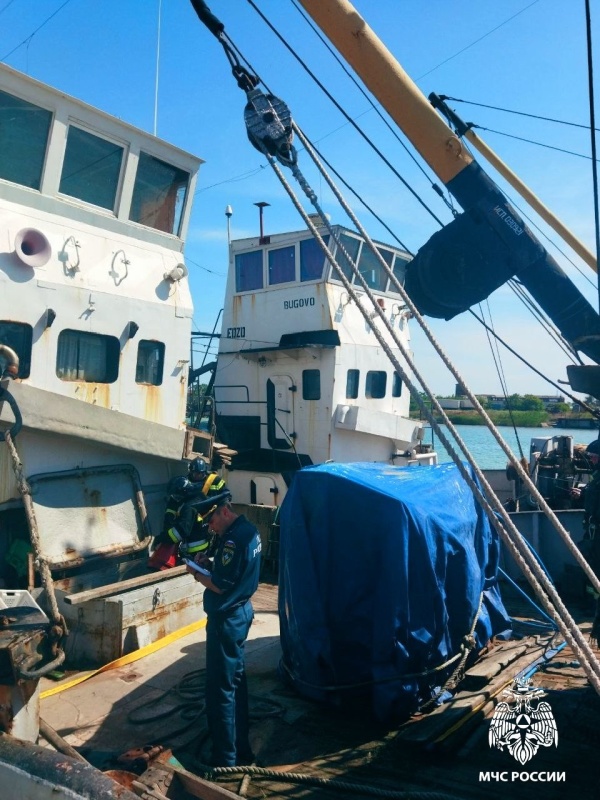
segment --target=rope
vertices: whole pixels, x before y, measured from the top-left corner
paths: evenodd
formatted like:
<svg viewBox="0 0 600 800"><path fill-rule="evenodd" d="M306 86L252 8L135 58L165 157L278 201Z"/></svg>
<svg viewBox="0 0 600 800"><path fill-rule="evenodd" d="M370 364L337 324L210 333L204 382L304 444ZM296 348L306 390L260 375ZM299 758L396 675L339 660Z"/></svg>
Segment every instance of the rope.
<svg viewBox="0 0 600 800"><path fill-rule="evenodd" d="M333 268L396 370L402 377L423 414L428 419L492 524L498 532L509 551L538 595L545 608L557 621L562 634L576 652L594 689L600 694L600 664L557 593L533 557L524 540L493 491L439 402L420 374L405 347L399 339L353 260L348 255L320 206L316 195L304 178L297 165L292 165L292 172L319 213L332 238L347 260L372 305L374 311L380 318L430 400L432 408L427 408L421 396L394 354L378 327L373 325L373 318L359 301L359 297L313 223L302 207L273 157L261 147L268 161ZM372 241L342 197L339 191L314 154L311 145L293 122L294 130L340 202L404 300L410 312L416 318L445 364L462 385L466 386L456 368L443 351L401 284L380 255ZM592 582L600 586L600 582L563 528L506 444L473 393L466 390L474 405L530 490L561 535ZM479 486L469 473L433 415L433 407L452 433L479 481ZM498 516L484 495L481 486L490 499ZM290 163L288 157L283 163Z"/></svg>
<svg viewBox="0 0 600 800"><path fill-rule="evenodd" d="M18 488L23 501L36 564L38 568L50 611L52 625L48 633L51 652L54 657L51 662L35 670L32 666L40 660L39 654L35 654L20 666L19 671L24 679L37 679L50 672L64 662L65 654L61 644L68 631L66 622L58 608L51 571L46 560L43 555L33 503L31 497L31 489L25 477L22 464L15 446L10 431L5 431L5 441L8 447Z"/></svg>
<svg viewBox="0 0 600 800"><path fill-rule="evenodd" d="M302 773L286 772L255 766L214 767L198 764L197 768L201 770L209 780L215 777L224 777L241 773L254 777L275 779L276 781L297 783L344 792L387 798L394 800L457 800L456 796L452 796L445 793L404 791L390 790L359 783L350 783L336 779L322 778Z"/></svg>
<svg viewBox="0 0 600 800"><path fill-rule="evenodd" d="M128 713L127 719L131 725L144 725L166 719L178 714L185 724L171 730L165 731L161 730L161 734L164 740L178 736L194 726L194 734L190 741L196 739L198 734L196 728L198 721L206 710L204 675L206 669L202 668L185 674L174 689L169 689L162 694L138 706ZM283 706L275 700L250 695L249 700L251 706L249 717L255 720L281 716L284 712ZM143 712L149 707L155 709L160 706L162 700L167 697L172 698L174 692L181 702L162 711Z"/></svg>

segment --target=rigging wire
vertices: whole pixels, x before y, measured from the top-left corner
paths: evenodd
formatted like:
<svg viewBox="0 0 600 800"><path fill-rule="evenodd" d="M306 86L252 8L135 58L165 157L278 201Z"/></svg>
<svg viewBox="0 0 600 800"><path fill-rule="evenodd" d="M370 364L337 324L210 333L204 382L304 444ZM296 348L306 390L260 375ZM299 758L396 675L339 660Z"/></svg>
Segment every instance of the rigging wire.
<svg viewBox="0 0 600 800"><path fill-rule="evenodd" d="M493 329L493 323L489 300L486 299L486 303L490 325L490 329L486 328L486 334L492 357L504 396L507 409L508 410L519 451L520 457L523 458L524 454L513 413L513 410L509 398L508 389L497 339L491 339L490 336ZM483 309L483 305L479 303L480 312L483 318L486 318Z"/></svg>
<svg viewBox="0 0 600 800"><path fill-rule="evenodd" d="M411 151L399 135L394 126L391 125L384 115L373 101L369 93L362 87L360 83L346 66L343 61L328 42L315 25L298 5L295 0L290 0L294 7L317 36L345 73L358 89L376 113L409 156L417 167L431 184L431 188L442 198L450 210L454 213L451 203L447 198L440 186L434 181L431 178L422 164Z"/></svg>
<svg viewBox="0 0 600 800"><path fill-rule="evenodd" d="M595 233L596 259L600 259L600 228L599 209L598 186L598 177L596 153L595 118L594 88L593 73L593 56L591 22L591 13L589 0L585 0L587 47L588 76L589 94L590 120L590 126L592 162L594 209Z"/></svg>
<svg viewBox="0 0 600 800"><path fill-rule="evenodd" d="M415 198L440 226L444 228L444 224L435 213L391 163L382 152L345 110L297 53L255 4L253 0L247 1L300 64L307 73L325 94L338 110L362 137ZM267 85L263 83L268 90Z"/></svg>
<svg viewBox="0 0 600 800"><path fill-rule="evenodd" d="M474 130L481 130L531 144L563 153L590 160L594 160L595 156L591 156L548 144L512 134L500 131L472 123L468 123L469 127Z"/></svg>
<svg viewBox="0 0 600 800"><path fill-rule="evenodd" d="M561 394L565 395L572 401L583 407L597 418L599 414L599 411L573 395L563 388L565 387L553 381L550 378L535 367L515 350L493 330L489 329L489 331L509 352L550 385L557 389ZM471 308L468 312L482 325L487 328L488 327L484 320L479 317Z"/></svg>
<svg viewBox="0 0 600 800"><path fill-rule="evenodd" d="M0 14L1 14L8 9L8 7L16 0L8 0L8 1L0 10Z"/></svg>
<svg viewBox="0 0 600 800"><path fill-rule="evenodd" d="M440 95L441 99L453 101L504 112L507 113L555 123L564 125L590 130L590 125L577 123L550 117L543 116L496 106L463 99L445 95ZM595 130L600 130L596 128Z"/></svg>
<svg viewBox="0 0 600 800"><path fill-rule="evenodd" d="M574 364L576 360L581 364L583 363L577 353L554 326L547 316L515 277L508 282L510 287L517 296L535 318L540 325L555 343Z"/></svg>
<svg viewBox="0 0 600 800"><path fill-rule="evenodd" d="M407 253L412 256L415 254L407 247L398 236L389 226L355 189L350 185L321 153L312 141L311 143L312 147L319 157L328 167L338 179L358 200L384 228Z"/></svg>
<svg viewBox="0 0 600 800"><path fill-rule="evenodd" d="M460 50L453 55L445 59L434 67L421 75L416 80L420 80L466 51L486 38L499 29L536 4L540 0L534 0L531 3L505 20L488 32Z"/></svg>
<svg viewBox="0 0 600 800"><path fill-rule="evenodd" d="M0 61L4 61L25 44L29 43L35 34L38 32L66 6L72 1L70 0L65 0L62 5L58 8L40 24L37 28L15 47L7 53L0 57Z"/></svg>

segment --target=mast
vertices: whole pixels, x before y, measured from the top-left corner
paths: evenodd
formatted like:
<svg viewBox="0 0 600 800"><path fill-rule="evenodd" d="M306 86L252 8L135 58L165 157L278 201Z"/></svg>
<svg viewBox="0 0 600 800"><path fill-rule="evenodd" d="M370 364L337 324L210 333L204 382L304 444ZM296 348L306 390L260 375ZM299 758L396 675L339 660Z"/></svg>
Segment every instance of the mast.
<svg viewBox="0 0 600 800"><path fill-rule="evenodd" d="M436 174L446 184L453 179L474 160L460 140L440 117L417 86L365 21L347 0L298 0L323 32L349 63Z"/></svg>

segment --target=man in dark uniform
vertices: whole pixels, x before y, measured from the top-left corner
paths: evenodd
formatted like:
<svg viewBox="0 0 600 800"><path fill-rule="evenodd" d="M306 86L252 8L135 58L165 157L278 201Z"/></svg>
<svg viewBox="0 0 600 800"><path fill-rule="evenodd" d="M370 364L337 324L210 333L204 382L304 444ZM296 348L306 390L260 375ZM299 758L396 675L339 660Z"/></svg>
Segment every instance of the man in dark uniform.
<svg viewBox="0 0 600 800"><path fill-rule="evenodd" d="M204 512L210 531L217 535L213 561L203 554L194 559L207 571L203 574L188 566L188 571L205 586L204 609L207 615L206 662L206 709L208 725L212 740L212 766L232 766L252 763L253 757L249 741L248 699L244 659L244 646L254 615L251 598L258 586L261 555L261 542L257 529L242 515L235 514L230 504L231 495L225 491L212 505L210 499L206 501L207 508Z"/></svg>

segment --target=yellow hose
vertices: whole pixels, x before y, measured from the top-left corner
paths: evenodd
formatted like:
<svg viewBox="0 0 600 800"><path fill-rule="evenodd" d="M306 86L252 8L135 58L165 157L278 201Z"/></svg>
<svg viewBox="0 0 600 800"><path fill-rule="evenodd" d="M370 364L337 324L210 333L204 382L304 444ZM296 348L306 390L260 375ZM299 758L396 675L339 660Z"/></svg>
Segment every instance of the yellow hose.
<svg viewBox="0 0 600 800"><path fill-rule="evenodd" d="M40 700L54 695L85 681L95 675L112 669L132 663L160 649L173 642L206 626L206 618L184 627L154 642L104 665L98 669L81 673L74 679L66 683L50 688L40 693Z"/></svg>

